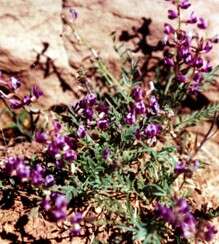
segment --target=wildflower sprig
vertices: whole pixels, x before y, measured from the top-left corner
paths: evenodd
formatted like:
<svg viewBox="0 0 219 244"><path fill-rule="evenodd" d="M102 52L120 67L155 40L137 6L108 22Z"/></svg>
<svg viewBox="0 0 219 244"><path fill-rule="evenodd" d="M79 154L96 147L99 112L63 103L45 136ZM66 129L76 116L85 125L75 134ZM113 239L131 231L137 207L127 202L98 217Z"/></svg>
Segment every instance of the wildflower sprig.
<svg viewBox="0 0 219 244"><path fill-rule="evenodd" d="M174 101L176 104L185 99L186 94L197 94L201 89L204 81L208 80L204 78L209 76L205 75L211 73L213 68L209 59L209 55L215 43L218 43L218 37L216 36L209 38L205 38L203 32L208 26L207 21L203 18L196 15L194 11L191 12L187 15L182 12L189 12L191 5L190 1L170 1L172 4L172 8L168 10L168 17L172 23L164 23L164 43L165 45L163 54L165 67L170 70L171 76L169 76L168 81L165 86L164 93L165 97L175 92ZM195 24L198 30L194 30Z"/></svg>

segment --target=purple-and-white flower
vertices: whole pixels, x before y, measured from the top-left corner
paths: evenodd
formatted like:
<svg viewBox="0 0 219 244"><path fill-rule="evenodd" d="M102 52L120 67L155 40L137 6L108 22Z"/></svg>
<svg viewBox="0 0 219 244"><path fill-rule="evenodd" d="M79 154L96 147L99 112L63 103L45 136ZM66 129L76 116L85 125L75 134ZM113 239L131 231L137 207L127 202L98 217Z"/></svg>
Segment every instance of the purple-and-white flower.
<svg viewBox="0 0 219 244"><path fill-rule="evenodd" d="M135 124L136 122L136 117L135 113L129 112L125 118L126 119L124 119L126 124L131 125Z"/></svg>
<svg viewBox="0 0 219 244"><path fill-rule="evenodd" d="M197 25L200 29L206 29L208 27L208 23L204 18L200 17L198 20Z"/></svg>
<svg viewBox="0 0 219 244"><path fill-rule="evenodd" d="M151 123L152 124L148 124L145 129L144 132L145 136L148 138L153 138L157 136L161 131L161 126L159 124L155 124Z"/></svg>

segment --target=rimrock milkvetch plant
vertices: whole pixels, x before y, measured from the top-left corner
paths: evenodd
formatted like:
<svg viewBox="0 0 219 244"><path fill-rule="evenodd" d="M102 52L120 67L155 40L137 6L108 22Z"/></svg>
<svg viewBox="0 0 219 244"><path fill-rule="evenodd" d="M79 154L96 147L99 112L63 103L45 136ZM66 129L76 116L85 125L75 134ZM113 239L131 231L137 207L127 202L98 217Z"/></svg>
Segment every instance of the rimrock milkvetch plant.
<svg viewBox="0 0 219 244"><path fill-rule="evenodd" d="M79 236L89 243L200 243L211 242L218 233L212 219L218 216L218 209L198 209L192 200L193 196L189 189L193 175L207 164L200 160L197 155L208 136L193 150L182 150L175 140L183 134L186 128L203 120L214 118L219 109L219 104L214 104L186 116L180 113L184 101L190 96L195 96L203 90L207 84L213 82L217 70L212 67L208 54L218 41L217 36L205 39L203 34L208 25L206 20L188 9L192 7L189 0L166 0L170 5L168 12L169 23L164 23L163 56L154 74L154 80L147 83L134 79L132 66L124 64L119 78L115 78L101 59L91 47L93 62L101 80L108 89L104 91L99 90L85 78L82 83L86 89L86 95L74 103L64 106L62 110L56 113L49 127L36 126L32 140L42 148L41 153L28 158L23 155L5 157L1 165L1 179L2 189L13 189L18 192L30 192L36 198L38 214L46 220L58 223L59 229L58 235L65 233L63 237L69 241ZM43 92L35 85L29 95L21 98L14 94L20 85L19 81L13 77L8 82L1 80L1 98L7 107L14 112L23 108L42 96ZM83 43L74 28L74 21L78 16L76 11L70 8L70 21L66 20L77 39Z"/></svg>

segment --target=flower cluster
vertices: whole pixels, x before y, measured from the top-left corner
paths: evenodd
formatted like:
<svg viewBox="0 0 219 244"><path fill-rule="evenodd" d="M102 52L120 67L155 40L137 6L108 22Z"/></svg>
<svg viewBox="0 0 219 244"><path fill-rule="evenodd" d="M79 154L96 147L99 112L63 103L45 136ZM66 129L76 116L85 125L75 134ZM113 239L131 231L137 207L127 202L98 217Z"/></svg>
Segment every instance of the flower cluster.
<svg viewBox="0 0 219 244"><path fill-rule="evenodd" d="M187 239L194 238L196 238L203 241L211 241L214 237L217 232L217 231L214 226L207 221L200 221L196 220L192 213L191 214L189 206L185 199L181 198L175 200L174 205L173 207L168 207L164 205L158 204L157 207L157 213L159 217L169 224L176 230L180 232L181 236Z"/></svg>
<svg viewBox="0 0 219 244"><path fill-rule="evenodd" d="M196 16L195 12L191 12L187 19L183 20L181 15L181 11L189 8L192 4L187 0L182 0L178 1L171 1L175 9L168 9L168 19L173 20L178 19L178 25L175 29L171 24L167 23L164 24L164 33L165 35L164 40L165 44L164 55L164 63L169 67L173 69L175 74L175 81L176 81L182 84L187 88L189 92L196 93L201 88L202 82L204 78L204 74L209 72L212 70L212 66L210 62L206 56L206 54L210 52L213 47L213 44L218 42L218 38L216 37L204 39L203 35L198 34L193 31L186 31L182 29L182 25L192 25L197 24L197 27L202 30L207 28L208 25L206 20L201 17Z"/></svg>
<svg viewBox="0 0 219 244"><path fill-rule="evenodd" d="M25 182L23 181L27 181L30 179L31 171L30 166L29 166L27 161L20 157L14 156L15 157L10 157L6 159L5 164L5 170L6 174L12 176L16 176L20 181Z"/></svg>
<svg viewBox="0 0 219 244"><path fill-rule="evenodd" d="M207 221L200 221L200 222L197 227L198 229L196 236L197 236L197 239L202 240L209 242L213 240L218 231L216 230L215 226L210 223Z"/></svg>
<svg viewBox="0 0 219 244"><path fill-rule="evenodd" d="M20 157L15 156L13 157L9 157L5 162L5 171L7 175L14 176L22 182L30 182L32 185L37 186L43 186L47 187L52 186L55 182L53 175L47 173L44 167L40 164L39 163L32 167L29 165L29 161L24 159Z"/></svg>
<svg viewBox="0 0 219 244"><path fill-rule="evenodd" d="M80 233L81 228L80 223L82 221L83 217L81 213L80 212L76 212L71 218L71 223L73 226L73 227L70 232L70 235L75 236L75 235L79 235Z"/></svg>
<svg viewBox="0 0 219 244"><path fill-rule="evenodd" d="M97 126L100 130L104 130L108 129L110 125L109 112L109 107L106 103L98 102L97 103L97 98L95 94L93 93L89 93L74 106L74 109L79 116L85 120L84 123L89 127L93 126L93 127ZM80 138L84 137L86 133L84 126L84 125L81 124L78 129L78 133L77 133Z"/></svg>
<svg viewBox="0 0 219 244"><path fill-rule="evenodd" d="M42 165L38 163L38 164L34 165L36 166L31 170L31 172L30 176L32 184L36 186L44 186L49 187L55 184L55 180L53 175L51 174L46 174L46 170L45 169Z"/></svg>
<svg viewBox="0 0 219 244"><path fill-rule="evenodd" d="M62 128L61 124L57 121L53 121L53 129L47 133L48 132L43 132L37 131L35 134L35 140L40 143L46 145L45 150L45 151L48 155L54 159L57 167L60 167L64 165L64 162L71 162L77 159L77 154L75 150L77 148L76 141L71 137L67 135L63 135L62 132Z"/></svg>
<svg viewBox="0 0 219 244"><path fill-rule="evenodd" d="M26 105L30 105L31 103L36 101L39 97L43 95L43 93L38 86L35 85L32 87L30 95L26 95L22 98L21 98L17 95L17 91L18 89L21 85L21 81L15 78L16 77L11 77L11 78L7 80L3 79L3 77L0 77L0 98L4 100L8 105L11 109L18 109Z"/></svg>
<svg viewBox="0 0 219 244"><path fill-rule="evenodd" d="M196 222L194 217L191 212L190 213L189 207L185 199L177 199L175 202L173 207L168 207L164 205L158 204L157 209L157 213L159 217L169 224L175 229L179 231L182 236L186 238L189 238L194 236L196 231Z"/></svg>
<svg viewBox="0 0 219 244"><path fill-rule="evenodd" d="M175 170L174 170L177 175L184 174L185 177L191 178L194 172L199 168L200 164L199 160L194 160L190 161L186 160L182 160L178 162L175 167Z"/></svg>
<svg viewBox="0 0 219 244"><path fill-rule="evenodd" d="M41 205L42 209L45 211L49 218L53 221L57 221L66 219L67 215L67 207L68 203L66 197L61 193L57 192L53 192L48 196L46 197L42 200Z"/></svg>
<svg viewBox="0 0 219 244"><path fill-rule="evenodd" d="M67 216L68 214L67 212L68 202L64 194L63 194L59 192L51 192L49 195L44 198L41 202L41 208L42 210L47 216L51 221L60 221L67 220ZM80 223L82 221L83 217L81 213L76 211L70 219L70 222L72 226L70 229L70 236L73 236L81 234L80 233L81 228Z"/></svg>
<svg viewBox="0 0 219 244"><path fill-rule="evenodd" d="M159 115L160 111L160 107L157 100L155 96L151 96L146 100L144 91L140 86L136 86L132 89L131 96L133 100L133 101L130 105L128 113L125 117L124 120L127 125L135 125L137 122L138 117L145 119L146 118L150 119L149 118L156 115ZM154 144L152 143L156 141L156 137L160 134L162 128L161 125L154 123L150 123L149 121L149 123L137 129L135 135L137 140L144 138L148 140L149 144Z"/></svg>
<svg viewBox="0 0 219 244"><path fill-rule="evenodd" d="M154 115L158 114L160 112L160 108L157 100L155 96L151 96L147 102L147 105L145 102L145 93L143 89L139 86L136 86L132 89L131 96L133 100L133 101L130 105L130 107L128 113L124 119L124 120L128 125L132 125L136 123L138 116L143 116L143 117L147 116Z"/></svg>
<svg viewBox="0 0 219 244"><path fill-rule="evenodd" d="M160 134L162 128L158 123L153 123L151 118L160 114L161 110L156 97L152 95L146 99L144 90L139 86L135 86L131 91L131 95L132 101L127 106L128 113L123 112L124 110L124 106L116 109L121 109L121 114L123 119L119 122L118 127L122 128L124 123L129 126L136 125L142 125L136 129L135 134L136 139L146 139L152 142L156 141L156 137ZM87 95L73 106L74 114L79 124L76 131L76 139L80 139L85 137L89 134L89 130L95 129L99 129L103 131L109 130L113 124L115 120L117 120L111 110L111 103L109 106L108 101L99 101L94 93L90 93ZM105 151L103 157L106 158L107 151ZM143 119L147 123L141 123ZM151 94L152 90L149 91Z"/></svg>

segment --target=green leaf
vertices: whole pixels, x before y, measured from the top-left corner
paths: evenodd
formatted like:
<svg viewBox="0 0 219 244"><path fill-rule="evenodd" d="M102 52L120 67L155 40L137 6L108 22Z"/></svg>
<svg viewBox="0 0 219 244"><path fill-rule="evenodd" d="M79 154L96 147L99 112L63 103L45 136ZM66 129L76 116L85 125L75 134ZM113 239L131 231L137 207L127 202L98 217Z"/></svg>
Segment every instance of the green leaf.
<svg viewBox="0 0 219 244"><path fill-rule="evenodd" d="M189 126L193 126L200 122L208 119L213 116L216 112L219 112L219 103L214 103L216 104L212 104L200 110L201 111L196 111L194 112L190 115L185 116L181 118L178 118L180 122L179 122L175 125L175 129L178 130L182 129Z"/></svg>

